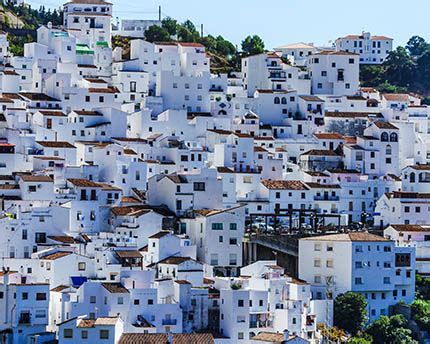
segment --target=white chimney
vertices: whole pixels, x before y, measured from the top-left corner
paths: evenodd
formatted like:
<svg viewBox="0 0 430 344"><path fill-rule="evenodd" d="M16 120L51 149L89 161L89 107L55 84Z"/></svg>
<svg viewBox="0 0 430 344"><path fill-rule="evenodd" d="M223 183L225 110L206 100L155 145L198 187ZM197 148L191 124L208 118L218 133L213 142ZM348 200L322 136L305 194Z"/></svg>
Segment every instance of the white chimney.
<svg viewBox="0 0 430 344"><path fill-rule="evenodd" d="M285 343L288 342L289 338L290 334L289 336L289 331L290 330L286 329L284 331L284 341Z"/></svg>

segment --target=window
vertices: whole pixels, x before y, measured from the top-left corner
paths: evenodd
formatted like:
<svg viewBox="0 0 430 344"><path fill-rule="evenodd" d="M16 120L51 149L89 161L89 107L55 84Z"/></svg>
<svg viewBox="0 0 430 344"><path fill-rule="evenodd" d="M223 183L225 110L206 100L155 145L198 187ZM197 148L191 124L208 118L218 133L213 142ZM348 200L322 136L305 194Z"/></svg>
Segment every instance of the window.
<svg viewBox="0 0 430 344"><path fill-rule="evenodd" d="M355 284L358 285L362 285L363 283L363 281L361 277L356 277L355 280Z"/></svg>
<svg viewBox="0 0 430 344"><path fill-rule="evenodd" d="M194 185L194 191L205 191L205 183L201 182L195 182Z"/></svg>
<svg viewBox="0 0 430 344"><path fill-rule="evenodd" d="M109 330L100 330L100 339L109 339Z"/></svg>
<svg viewBox="0 0 430 344"><path fill-rule="evenodd" d="M46 301L47 299L46 293L36 293L36 300L39 301Z"/></svg>
<svg viewBox="0 0 430 344"><path fill-rule="evenodd" d="M83 330L81 333L81 339L88 339L88 332L87 330Z"/></svg>
<svg viewBox="0 0 430 344"><path fill-rule="evenodd" d="M238 302L238 307L244 307L244 300L243 299L239 299Z"/></svg>
<svg viewBox="0 0 430 344"><path fill-rule="evenodd" d="M95 304L96 302L96 296L90 296L90 302L91 304Z"/></svg>
<svg viewBox="0 0 430 344"><path fill-rule="evenodd" d="M223 230L223 224L221 223L212 223L212 230Z"/></svg>
<svg viewBox="0 0 430 344"><path fill-rule="evenodd" d="M63 333L63 337L66 338L70 339L73 338L73 330L71 329L64 329Z"/></svg>
<svg viewBox="0 0 430 344"><path fill-rule="evenodd" d="M27 292L23 292L22 295L22 300L28 300L28 293Z"/></svg>
<svg viewBox="0 0 430 344"><path fill-rule="evenodd" d="M237 230L237 224L235 223L230 223L230 230Z"/></svg>
<svg viewBox="0 0 430 344"><path fill-rule="evenodd" d="M314 246L314 251L321 251L321 243L315 243Z"/></svg>
<svg viewBox="0 0 430 344"><path fill-rule="evenodd" d="M78 265L78 270L81 271L85 271L86 269L86 263L84 262L79 262Z"/></svg>
<svg viewBox="0 0 430 344"><path fill-rule="evenodd" d="M321 261L319 259L315 259L314 262L314 267L321 267Z"/></svg>

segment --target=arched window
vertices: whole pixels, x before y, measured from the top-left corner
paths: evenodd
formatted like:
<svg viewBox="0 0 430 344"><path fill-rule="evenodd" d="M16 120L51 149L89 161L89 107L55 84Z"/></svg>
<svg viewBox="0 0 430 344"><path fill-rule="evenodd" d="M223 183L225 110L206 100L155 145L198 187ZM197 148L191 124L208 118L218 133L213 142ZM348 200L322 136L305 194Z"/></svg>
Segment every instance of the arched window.
<svg viewBox="0 0 430 344"><path fill-rule="evenodd" d="M386 155L391 155L392 153L392 149L391 145L387 145L386 148Z"/></svg>
<svg viewBox="0 0 430 344"><path fill-rule="evenodd" d="M398 134L396 133L391 133L390 136L390 142L398 142Z"/></svg>
<svg viewBox="0 0 430 344"><path fill-rule="evenodd" d="M279 97L275 97L274 102L274 104L280 104L280 98Z"/></svg>
<svg viewBox="0 0 430 344"><path fill-rule="evenodd" d="M415 183L415 174L413 171L410 175L410 181L411 183Z"/></svg>
<svg viewBox="0 0 430 344"><path fill-rule="evenodd" d="M387 132L383 132L381 135L381 141L383 142L387 142L389 141L389 137Z"/></svg>
<svg viewBox="0 0 430 344"><path fill-rule="evenodd" d="M283 97L282 100L282 104L287 104L287 100L286 97Z"/></svg>

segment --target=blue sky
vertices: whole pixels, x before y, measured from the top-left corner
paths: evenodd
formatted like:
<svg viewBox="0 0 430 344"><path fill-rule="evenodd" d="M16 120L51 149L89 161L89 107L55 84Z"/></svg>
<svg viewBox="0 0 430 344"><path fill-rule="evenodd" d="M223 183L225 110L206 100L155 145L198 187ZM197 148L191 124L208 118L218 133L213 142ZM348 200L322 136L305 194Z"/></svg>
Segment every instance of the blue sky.
<svg viewBox="0 0 430 344"><path fill-rule="evenodd" d="M259 34L266 43L266 48L270 49L283 44L299 42L313 42L317 45L327 45L338 37L343 35L359 33L364 30L380 35L386 35L395 38L395 45L404 45L412 35L417 34L430 41L430 31L428 27L428 14L430 10L430 2L426 0L411 0L406 3L399 0L362 0L358 1L344 0L275 0L269 1L255 0L133 0L113 0L115 16L126 19L136 18L141 19L157 18L157 8L161 4L163 13L182 21L189 18L196 24L204 24L205 34L222 35L238 45L244 37L250 34ZM62 4L63 0L27 0L32 5L38 8L42 3L46 6L57 7Z"/></svg>

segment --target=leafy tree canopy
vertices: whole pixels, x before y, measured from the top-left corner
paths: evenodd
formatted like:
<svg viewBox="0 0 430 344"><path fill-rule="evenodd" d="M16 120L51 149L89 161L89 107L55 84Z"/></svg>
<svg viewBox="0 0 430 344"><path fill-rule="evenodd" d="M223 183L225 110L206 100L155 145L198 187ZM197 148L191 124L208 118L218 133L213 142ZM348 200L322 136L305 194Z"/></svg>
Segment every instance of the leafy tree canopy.
<svg viewBox="0 0 430 344"><path fill-rule="evenodd" d="M357 293L351 292L347 292L347 293L339 295L336 299L334 303L334 325L344 330L353 335L355 335L363 329L366 323L367 319L367 303L363 295Z"/></svg>

